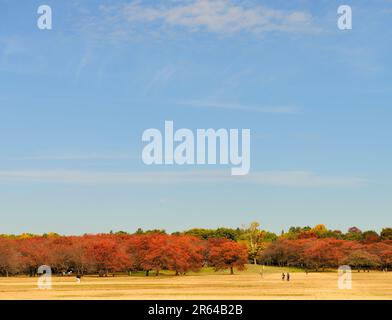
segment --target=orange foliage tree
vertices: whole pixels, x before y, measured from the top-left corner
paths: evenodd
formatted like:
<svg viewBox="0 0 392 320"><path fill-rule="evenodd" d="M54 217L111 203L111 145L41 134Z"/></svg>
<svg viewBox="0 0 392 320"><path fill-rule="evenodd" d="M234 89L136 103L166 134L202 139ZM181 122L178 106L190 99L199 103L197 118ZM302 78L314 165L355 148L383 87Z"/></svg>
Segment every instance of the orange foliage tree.
<svg viewBox="0 0 392 320"><path fill-rule="evenodd" d="M208 258L209 265L213 266L217 270L223 270L229 268L231 274L234 274L234 267L240 270L244 269L248 259L247 249L245 245L230 240L224 239L209 239L209 243Z"/></svg>

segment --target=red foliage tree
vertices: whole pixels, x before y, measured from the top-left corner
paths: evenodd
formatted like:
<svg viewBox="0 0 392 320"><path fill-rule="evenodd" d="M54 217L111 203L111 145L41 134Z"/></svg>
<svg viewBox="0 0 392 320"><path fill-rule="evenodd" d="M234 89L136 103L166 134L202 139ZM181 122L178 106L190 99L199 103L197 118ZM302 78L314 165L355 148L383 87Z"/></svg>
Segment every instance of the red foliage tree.
<svg viewBox="0 0 392 320"><path fill-rule="evenodd" d="M342 250L338 250L342 241L338 240L330 239L320 239L316 241L313 241L304 249L303 254L303 259L307 267L315 268L317 272L319 268L333 267L338 266L344 255Z"/></svg>
<svg viewBox="0 0 392 320"><path fill-rule="evenodd" d="M15 247L15 240L4 239L0 239L0 274L7 276L10 274L14 274L18 272L19 271L20 263L20 257Z"/></svg>
<svg viewBox="0 0 392 320"><path fill-rule="evenodd" d="M366 251L378 257L379 258L379 262L382 268L386 270L387 270L392 267L392 245L387 243L388 242L379 242L366 246Z"/></svg>
<svg viewBox="0 0 392 320"><path fill-rule="evenodd" d="M170 244L167 248L167 252L169 260L168 263L168 269L175 271L176 275L180 273L185 273L188 271L198 271L202 267L203 263L203 249L202 242L198 239L194 237L188 236L172 236L171 239Z"/></svg>
<svg viewBox="0 0 392 320"><path fill-rule="evenodd" d="M209 265L213 266L216 271L225 269L230 268L230 273L234 275L234 267L238 268L239 270L243 270L245 267L246 262L247 264L248 255L246 246L233 241L228 240L224 239L209 239L209 252L208 257Z"/></svg>
<svg viewBox="0 0 392 320"><path fill-rule="evenodd" d="M111 237L103 236L98 236L94 237L90 237L87 241L85 248L85 257L88 262L88 266L90 270L94 272L98 272L100 276L104 275L107 276L109 272L113 273L117 271L122 271L127 267L128 263L128 258L125 252L122 247L117 244L115 240Z"/></svg>
<svg viewBox="0 0 392 320"><path fill-rule="evenodd" d="M150 270L155 270L157 276L161 270L167 268L169 258L166 252L168 248L168 236L164 234L157 234L140 235L140 240L142 247L140 251L140 264L144 271L145 270L147 275Z"/></svg>
<svg viewBox="0 0 392 320"><path fill-rule="evenodd" d="M50 265L51 260L50 257L51 253L48 239L43 237L34 237L16 241L16 246L19 253L19 263L20 269L32 276L36 275L38 267L42 265Z"/></svg>

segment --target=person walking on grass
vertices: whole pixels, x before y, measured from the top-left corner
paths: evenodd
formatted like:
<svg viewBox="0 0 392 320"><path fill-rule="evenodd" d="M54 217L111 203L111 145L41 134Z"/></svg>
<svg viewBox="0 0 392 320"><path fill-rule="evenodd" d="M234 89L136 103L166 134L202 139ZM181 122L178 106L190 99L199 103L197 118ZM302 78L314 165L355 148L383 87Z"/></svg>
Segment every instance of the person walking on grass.
<svg viewBox="0 0 392 320"><path fill-rule="evenodd" d="M290 281L290 275L291 274L287 273L287 281Z"/></svg>
<svg viewBox="0 0 392 320"><path fill-rule="evenodd" d="M286 276L284 272L282 274L282 281L286 280L285 279L285 275Z"/></svg>

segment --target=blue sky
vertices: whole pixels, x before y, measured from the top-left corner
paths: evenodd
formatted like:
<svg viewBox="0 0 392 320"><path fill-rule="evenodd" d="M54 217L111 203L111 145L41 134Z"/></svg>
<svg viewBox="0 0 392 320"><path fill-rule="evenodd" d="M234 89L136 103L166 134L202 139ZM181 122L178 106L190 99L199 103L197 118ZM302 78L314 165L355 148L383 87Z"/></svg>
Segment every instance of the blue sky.
<svg viewBox="0 0 392 320"><path fill-rule="evenodd" d="M261 1L246 0L134 1L44 1L0 0L0 213L2 217L0 233L43 232L53 231L65 234L119 230L133 231L137 228L163 228L173 231L196 227L240 226L254 220L260 221L263 228L278 232L293 225L313 225L321 222L331 228L344 230L354 225L366 230L391 226L392 109L392 1ZM150 128L163 129L165 120L173 120L175 128L251 128L251 172L246 178L231 177L227 166L146 166L141 160L143 130ZM353 29L344 31L337 29L337 6L348 3L353 8ZM53 11L53 30L45 31L37 28L37 7L42 4L50 5Z"/></svg>

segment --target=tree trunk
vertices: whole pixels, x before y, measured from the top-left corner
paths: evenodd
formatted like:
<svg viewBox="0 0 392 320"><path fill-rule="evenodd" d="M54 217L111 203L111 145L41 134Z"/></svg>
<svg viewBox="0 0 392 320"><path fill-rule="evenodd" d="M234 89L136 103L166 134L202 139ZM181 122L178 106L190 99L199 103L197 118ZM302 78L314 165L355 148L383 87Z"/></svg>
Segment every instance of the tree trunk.
<svg viewBox="0 0 392 320"><path fill-rule="evenodd" d="M255 256L253 259L254 259L254 265L258 264L257 263L257 260Z"/></svg>
<svg viewBox="0 0 392 320"><path fill-rule="evenodd" d="M234 273L233 267L230 267L230 274L233 275Z"/></svg>
<svg viewBox="0 0 392 320"><path fill-rule="evenodd" d="M149 270L146 270L146 276L149 276Z"/></svg>

